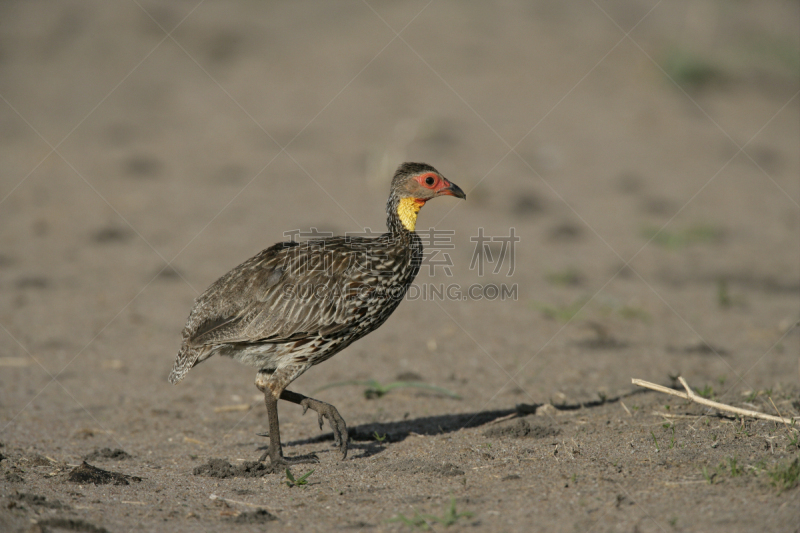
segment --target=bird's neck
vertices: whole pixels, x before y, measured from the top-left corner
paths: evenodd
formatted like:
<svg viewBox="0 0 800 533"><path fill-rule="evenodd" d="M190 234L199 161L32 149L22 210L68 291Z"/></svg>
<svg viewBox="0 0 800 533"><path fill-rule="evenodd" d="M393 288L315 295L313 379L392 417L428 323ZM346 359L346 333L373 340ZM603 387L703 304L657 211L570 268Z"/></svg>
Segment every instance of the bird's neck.
<svg viewBox="0 0 800 533"><path fill-rule="evenodd" d="M418 213L420 209L426 201L413 198L399 198L392 194L387 203L387 226L390 233L400 235L414 232Z"/></svg>

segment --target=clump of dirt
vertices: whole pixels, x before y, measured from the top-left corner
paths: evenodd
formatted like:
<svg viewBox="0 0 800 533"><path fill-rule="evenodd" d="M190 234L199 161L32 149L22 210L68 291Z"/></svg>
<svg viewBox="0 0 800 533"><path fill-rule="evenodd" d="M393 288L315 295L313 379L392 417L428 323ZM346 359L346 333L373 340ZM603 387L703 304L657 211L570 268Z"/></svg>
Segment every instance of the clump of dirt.
<svg viewBox="0 0 800 533"><path fill-rule="evenodd" d="M41 466L50 466L54 463L47 458L37 453L32 454L28 455L22 459L28 466L36 467Z"/></svg>
<svg viewBox="0 0 800 533"><path fill-rule="evenodd" d="M38 530L46 533L51 530L49 528L87 533L111 533L106 529L95 525L80 519L53 518L37 522Z"/></svg>
<svg viewBox="0 0 800 533"><path fill-rule="evenodd" d="M544 438L559 435L560 429L544 426L532 425L526 420L520 419L514 422L494 427L489 429L482 434L486 437L493 438Z"/></svg>
<svg viewBox="0 0 800 533"><path fill-rule="evenodd" d="M18 492L10 497L17 502L28 505L53 509L69 509L70 507L57 500L48 501L44 496L36 495L35 494L21 493Z"/></svg>
<svg viewBox="0 0 800 533"><path fill-rule="evenodd" d="M211 459L206 463L193 469L193 475L199 475L208 477L219 478L241 477L250 478L261 477L278 472L280 469L267 464L256 461L246 461L236 467L224 459Z"/></svg>
<svg viewBox="0 0 800 533"><path fill-rule="evenodd" d="M24 478L16 472L16 468L9 470L4 473L4 478L7 482L12 483L20 483L24 482Z"/></svg>
<svg viewBox="0 0 800 533"><path fill-rule="evenodd" d="M91 465L84 461L81 465L73 469L69 474L67 480L71 482L84 484L89 483L97 485L104 484L125 485L129 485L131 481L140 482L141 478L124 474L104 470Z"/></svg>
<svg viewBox="0 0 800 533"><path fill-rule="evenodd" d="M425 461L413 460L406 460L401 462L393 468L397 472L403 472L417 474L421 473L445 477L453 477L463 475L466 473L455 464L447 462L440 464L433 463Z"/></svg>
<svg viewBox="0 0 800 533"><path fill-rule="evenodd" d="M231 522L239 524L261 524L277 520L276 516L264 509L259 508L251 512L243 512L229 519Z"/></svg>
<svg viewBox="0 0 800 533"><path fill-rule="evenodd" d="M128 459L132 456L123 450L119 449L101 448L102 449L97 449L83 458L85 461L105 459L119 461Z"/></svg>

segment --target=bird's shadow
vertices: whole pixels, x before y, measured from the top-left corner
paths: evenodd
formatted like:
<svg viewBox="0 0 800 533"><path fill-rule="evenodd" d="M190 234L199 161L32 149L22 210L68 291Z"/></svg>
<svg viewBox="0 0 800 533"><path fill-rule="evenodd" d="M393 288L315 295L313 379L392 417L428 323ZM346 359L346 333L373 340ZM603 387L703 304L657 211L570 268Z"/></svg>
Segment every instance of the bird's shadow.
<svg viewBox="0 0 800 533"><path fill-rule="evenodd" d="M467 413L438 415L398 421L369 423L347 428L350 441L349 449L363 451L357 458L363 458L378 454L386 449L385 444L400 442L413 435L426 436L445 434L465 429L479 427L499 419L520 417L533 414L544 404L519 404L512 408ZM627 397L648 392L648 389L636 389L615 397L603 398L594 401L553 405L557 411L573 411L581 409L594 408L617 402ZM328 432L311 438L295 440L283 444L287 447L319 443L333 440L333 432Z"/></svg>

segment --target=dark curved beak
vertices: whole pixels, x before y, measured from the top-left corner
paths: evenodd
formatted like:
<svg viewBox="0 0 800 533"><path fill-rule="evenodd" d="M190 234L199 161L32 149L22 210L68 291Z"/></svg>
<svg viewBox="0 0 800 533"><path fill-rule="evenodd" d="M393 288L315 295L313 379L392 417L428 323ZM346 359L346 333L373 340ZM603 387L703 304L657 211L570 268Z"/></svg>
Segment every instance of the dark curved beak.
<svg viewBox="0 0 800 533"><path fill-rule="evenodd" d="M454 196L454 197L462 199L466 199L466 195L461 188L454 184L444 179L445 186L437 191L437 196L446 195Z"/></svg>

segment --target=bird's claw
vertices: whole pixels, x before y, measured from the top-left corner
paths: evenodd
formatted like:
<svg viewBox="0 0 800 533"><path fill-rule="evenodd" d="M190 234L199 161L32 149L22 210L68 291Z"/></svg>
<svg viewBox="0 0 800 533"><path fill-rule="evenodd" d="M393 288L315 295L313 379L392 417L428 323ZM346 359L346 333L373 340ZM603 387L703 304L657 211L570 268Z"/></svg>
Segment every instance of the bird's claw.
<svg viewBox="0 0 800 533"><path fill-rule="evenodd" d="M328 418L334 437L334 446L338 448L342 451L342 459L346 458L347 452L348 437L346 424L336 409L332 405L310 398L305 398L300 404L304 409L304 414L309 408L317 412L320 430L324 429L324 419Z"/></svg>

